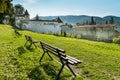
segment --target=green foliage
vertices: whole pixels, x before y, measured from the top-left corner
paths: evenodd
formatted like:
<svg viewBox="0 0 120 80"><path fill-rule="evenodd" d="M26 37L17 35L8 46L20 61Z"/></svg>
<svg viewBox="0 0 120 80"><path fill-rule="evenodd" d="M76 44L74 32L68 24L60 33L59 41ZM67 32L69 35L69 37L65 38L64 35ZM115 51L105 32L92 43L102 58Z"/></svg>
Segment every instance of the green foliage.
<svg viewBox="0 0 120 80"><path fill-rule="evenodd" d="M78 26L82 25L78 22L75 24Z"/></svg>
<svg viewBox="0 0 120 80"><path fill-rule="evenodd" d="M96 23L96 22L93 16L92 15L90 25L95 25Z"/></svg>
<svg viewBox="0 0 120 80"><path fill-rule="evenodd" d="M66 33L66 37L71 37L71 34L70 33Z"/></svg>
<svg viewBox="0 0 120 80"><path fill-rule="evenodd" d="M81 35L79 33L77 36L77 39L80 39L81 37Z"/></svg>
<svg viewBox="0 0 120 80"><path fill-rule="evenodd" d="M110 24L114 24L114 20L112 16L109 21Z"/></svg>
<svg viewBox="0 0 120 80"><path fill-rule="evenodd" d="M60 33L59 31L58 36L62 36L61 31Z"/></svg>
<svg viewBox="0 0 120 80"><path fill-rule="evenodd" d="M13 1L11 0L2 0L0 3L0 23L3 23L3 21L6 15L9 16L9 20L11 24L13 24L12 20L13 22L13 16L14 12L13 5L11 2Z"/></svg>
<svg viewBox="0 0 120 80"><path fill-rule="evenodd" d="M50 44L65 50L67 54L83 61L82 64L78 64L78 65L74 67L74 71L78 73L79 73L75 79L76 80L119 80L120 78L120 68L119 70L120 64L120 45L116 44L109 43L99 42L92 41L79 39L69 38L59 37L52 35L44 34L40 34L28 31L18 31L23 35L20 37L16 37L14 31L11 26L5 25L0 25L0 49L0 80L55 80L55 77L61 67L62 66L55 61L50 61L48 55L45 55L40 65L39 60L42 55L43 51L41 48L41 47L36 49L33 45L31 48L32 49L27 49L24 45L26 41L24 35L29 35L34 39L39 41L43 41ZM65 67L64 69L60 76L60 80L71 80L71 73ZM53 58L57 59L55 56L51 55ZM36 46L40 46L39 42ZM29 45L28 43L27 46Z"/></svg>
<svg viewBox="0 0 120 80"><path fill-rule="evenodd" d="M75 38L75 35L73 34L71 34L71 38Z"/></svg>
<svg viewBox="0 0 120 80"><path fill-rule="evenodd" d="M25 9L24 8L21 4L17 4L14 6L14 10L15 14L24 14Z"/></svg>
<svg viewBox="0 0 120 80"><path fill-rule="evenodd" d="M120 44L120 37L116 38L117 37L113 38L113 43Z"/></svg>
<svg viewBox="0 0 120 80"><path fill-rule="evenodd" d="M35 20L39 20L39 15L37 14L35 18Z"/></svg>

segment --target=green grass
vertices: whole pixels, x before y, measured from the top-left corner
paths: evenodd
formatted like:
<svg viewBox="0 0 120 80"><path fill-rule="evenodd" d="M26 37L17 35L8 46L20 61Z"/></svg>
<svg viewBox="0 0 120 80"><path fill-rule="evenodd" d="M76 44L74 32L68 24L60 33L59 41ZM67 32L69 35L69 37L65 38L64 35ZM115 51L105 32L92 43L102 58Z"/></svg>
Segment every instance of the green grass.
<svg viewBox="0 0 120 80"><path fill-rule="evenodd" d="M60 64L54 61L50 61L49 57L46 55L42 61L41 65L39 62L39 60L43 52L41 48L39 48L35 49L33 45L31 48L32 49L27 49L24 45L26 41L24 35L29 35L34 39L38 40L39 41L43 41L50 44L63 49L66 51L66 54L70 55L79 59L83 61L82 64L77 65L74 69L78 72L79 70L79 75L74 79L77 80L120 80L120 45L116 44L109 43L99 42L92 41L79 39L69 38L59 37L51 35L41 34L36 33L28 31L19 31L22 35L21 37L17 37L14 32L14 31L11 26L7 25L0 25L0 71L0 80L6 80L4 79L11 80L55 80L55 76L56 76L60 68ZM66 69L65 68L60 76L60 80L70 80L71 76L71 73ZM40 46L38 42L37 46Z"/></svg>

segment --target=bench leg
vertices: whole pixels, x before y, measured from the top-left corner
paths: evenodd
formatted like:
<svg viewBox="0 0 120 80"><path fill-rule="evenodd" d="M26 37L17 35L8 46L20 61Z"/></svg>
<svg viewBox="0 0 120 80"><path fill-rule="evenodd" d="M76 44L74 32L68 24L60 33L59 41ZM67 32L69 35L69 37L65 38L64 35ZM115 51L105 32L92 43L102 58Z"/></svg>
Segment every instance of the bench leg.
<svg viewBox="0 0 120 80"><path fill-rule="evenodd" d="M29 47L27 48L30 48L31 47L33 43L30 43Z"/></svg>
<svg viewBox="0 0 120 80"><path fill-rule="evenodd" d="M34 44L36 43L33 43L36 48L38 47Z"/></svg>
<svg viewBox="0 0 120 80"><path fill-rule="evenodd" d="M50 60L54 60L53 59L47 51L48 56L52 59Z"/></svg>
<svg viewBox="0 0 120 80"><path fill-rule="evenodd" d="M39 61L40 63L42 59L45 53L45 51Z"/></svg>
<svg viewBox="0 0 120 80"><path fill-rule="evenodd" d="M25 47L28 41L26 41L26 43L24 45Z"/></svg>
<svg viewBox="0 0 120 80"><path fill-rule="evenodd" d="M74 72L68 64L66 64L69 69L76 78L76 74Z"/></svg>
<svg viewBox="0 0 120 80"><path fill-rule="evenodd" d="M61 73L63 69L65 64L62 64L62 66L58 74L57 75L56 80L58 80Z"/></svg>

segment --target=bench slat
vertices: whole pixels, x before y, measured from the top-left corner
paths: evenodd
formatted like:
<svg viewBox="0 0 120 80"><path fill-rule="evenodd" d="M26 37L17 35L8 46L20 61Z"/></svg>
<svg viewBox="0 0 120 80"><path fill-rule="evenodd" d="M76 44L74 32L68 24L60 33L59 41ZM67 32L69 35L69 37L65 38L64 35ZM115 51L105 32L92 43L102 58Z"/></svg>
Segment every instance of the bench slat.
<svg viewBox="0 0 120 80"><path fill-rule="evenodd" d="M59 56L60 53L61 57L62 56L66 57L65 51L62 50L61 52L59 49L52 46L48 45L42 43L42 47L47 50L56 54L56 56ZM59 51L59 54L58 53Z"/></svg>
<svg viewBox="0 0 120 80"><path fill-rule="evenodd" d="M46 45L51 47L55 49L57 49L61 52L65 53L65 51L59 48L53 46L44 42L39 42L43 45Z"/></svg>
<svg viewBox="0 0 120 80"><path fill-rule="evenodd" d="M55 56L59 57L70 64L74 65L75 64L81 63L81 61L77 59L70 56L66 55L64 50L58 48L46 43L42 42L40 42L43 49L49 52L54 54Z"/></svg>
<svg viewBox="0 0 120 80"><path fill-rule="evenodd" d="M71 59L80 63L81 63L81 61L77 59L67 55L67 58Z"/></svg>

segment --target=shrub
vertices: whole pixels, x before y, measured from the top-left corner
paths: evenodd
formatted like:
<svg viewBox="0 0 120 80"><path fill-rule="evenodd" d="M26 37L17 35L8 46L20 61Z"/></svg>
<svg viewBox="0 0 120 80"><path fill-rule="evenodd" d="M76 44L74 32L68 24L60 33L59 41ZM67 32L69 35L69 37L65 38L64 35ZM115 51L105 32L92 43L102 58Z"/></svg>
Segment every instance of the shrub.
<svg viewBox="0 0 120 80"><path fill-rule="evenodd" d="M63 34L60 32L59 31L58 36L61 36Z"/></svg>
<svg viewBox="0 0 120 80"><path fill-rule="evenodd" d="M77 39L80 39L81 37L81 35L79 33L77 36Z"/></svg>
<svg viewBox="0 0 120 80"><path fill-rule="evenodd" d="M120 44L120 37L116 38L116 37L112 39L113 43Z"/></svg>
<svg viewBox="0 0 120 80"><path fill-rule="evenodd" d="M66 33L66 37L70 37L72 35L70 33Z"/></svg>
<svg viewBox="0 0 120 80"><path fill-rule="evenodd" d="M72 33L71 38L75 38L75 35L73 34Z"/></svg>

